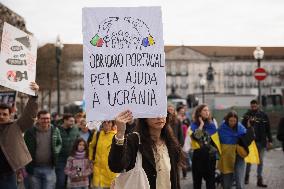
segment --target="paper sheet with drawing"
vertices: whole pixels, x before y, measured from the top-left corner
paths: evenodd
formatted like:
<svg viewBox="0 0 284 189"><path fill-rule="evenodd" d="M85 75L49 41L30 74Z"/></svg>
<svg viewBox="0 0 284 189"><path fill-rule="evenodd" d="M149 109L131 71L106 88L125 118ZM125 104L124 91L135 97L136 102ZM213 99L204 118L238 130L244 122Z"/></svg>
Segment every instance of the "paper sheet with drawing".
<svg viewBox="0 0 284 189"><path fill-rule="evenodd" d="M133 113L134 117L149 117L166 116L166 85L165 62L161 9L160 7L134 7L130 8L83 8L83 39L84 49L83 53L84 71L84 94L86 98L87 121L98 120L112 120L121 110L130 109Z"/></svg>

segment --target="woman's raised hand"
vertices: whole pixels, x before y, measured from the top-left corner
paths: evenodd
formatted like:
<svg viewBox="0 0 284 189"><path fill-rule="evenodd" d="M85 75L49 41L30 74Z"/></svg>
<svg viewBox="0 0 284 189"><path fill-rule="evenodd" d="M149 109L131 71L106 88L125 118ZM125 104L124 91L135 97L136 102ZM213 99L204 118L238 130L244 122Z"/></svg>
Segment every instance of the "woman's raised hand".
<svg viewBox="0 0 284 189"><path fill-rule="evenodd" d="M199 118L200 126L199 124L199 129L201 129L202 131L204 124L204 122L201 116Z"/></svg>
<svg viewBox="0 0 284 189"><path fill-rule="evenodd" d="M133 119L132 112L129 110L125 110L127 111L124 111L118 114L115 119L115 123L117 127L117 135L116 133L117 138L123 138L125 133L126 127L126 123L131 121Z"/></svg>
<svg viewBox="0 0 284 189"><path fill-rule="evenodd" d="M30 88L34 91L35 91L36 94L39 90L39 87L37 83L35 82L30 82Z"/></svg>

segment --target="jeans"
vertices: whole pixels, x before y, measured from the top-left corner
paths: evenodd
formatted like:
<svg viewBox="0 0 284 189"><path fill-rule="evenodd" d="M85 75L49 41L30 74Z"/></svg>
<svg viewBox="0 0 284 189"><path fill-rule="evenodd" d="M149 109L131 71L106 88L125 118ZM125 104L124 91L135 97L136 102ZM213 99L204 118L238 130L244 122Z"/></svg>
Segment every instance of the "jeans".
<svg viewBox="0 0 284 189"><path fill-rule="evenodd" d="M189 156L188 163L189 161L189 165L192 169L192 163L193 151L191 149L188 154Z"/></svg>
<svg viewBox="0 0 284 189"><path fill-rule="evenodd" d="M239 189L244 189L244 185L245 163L244 159L237 155L236 158L234 172L235 173L223 174L223 188L226 189L231 189L232 187L233 181L235 177L236 183L236 188Z"/></svg>
<svg viewBox="0 0 284 189"><path fill-rule="evenodd" d="M258 151L259 158L260 162L257 166L257 178L262 178L263 166L263 160L265 152L265 147L262 146L261 143L256 143L256 144ZM251 168L251 164L247 163L246 170L246 175L248 176L250 173Z"/></svg>
<svg viewBox="0 0 284 189"><path fill-rule="evenodd" d="M64 171L65 165L66 167L66 162L57 162L55 170L56 174L56 189L65 189L66 187L67 176L65 175Z"/></svg>
<svg viewBox="0 0 284 189"><path fill-rule="evenodd" d="M31 182L29 177L31 176L26 176L24 179L24 183L25 189L31 189Z"/></svg>
<svg viewBox="0 0 284 189"><path fill-rule="evenodd" d="M13 174L2 176L0 176L0 187L4 189L17 189L16 175L14 172Z"/></svg>
<svg viewBox="0 0 284 189"><path fill-rule="evenodd" d="M34 171L32 175L28 175L30 176L30 184L32 189L54 189L55 187L56 178L55 176L55 172L53 168L48 166L43 166L41 167L34 167Z"/></svg>

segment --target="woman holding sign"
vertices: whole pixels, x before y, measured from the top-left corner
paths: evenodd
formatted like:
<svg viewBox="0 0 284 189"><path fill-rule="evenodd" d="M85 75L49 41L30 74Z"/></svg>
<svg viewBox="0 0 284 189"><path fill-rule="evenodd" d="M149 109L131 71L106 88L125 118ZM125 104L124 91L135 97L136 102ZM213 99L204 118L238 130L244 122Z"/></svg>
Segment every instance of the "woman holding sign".
<svg viewBox="0 0 284 189"><path fill-rule="evenodd" d="M149 185L151 189L180 189L179 176L179 166L181 166L183 161L182 149L175 138L166 118L165 117L153 118L139 118L135 128L135 132L128 135L124 138L125 135L126 123L132 119L132 113L129 111L123 111L115 119L117 127L117 133L113 139L109 156L109 167L113 172L120 173L125 170L129 172L134 167L140 156L142 153L142 167L146 174L146 182L141 184Z"/></svg>

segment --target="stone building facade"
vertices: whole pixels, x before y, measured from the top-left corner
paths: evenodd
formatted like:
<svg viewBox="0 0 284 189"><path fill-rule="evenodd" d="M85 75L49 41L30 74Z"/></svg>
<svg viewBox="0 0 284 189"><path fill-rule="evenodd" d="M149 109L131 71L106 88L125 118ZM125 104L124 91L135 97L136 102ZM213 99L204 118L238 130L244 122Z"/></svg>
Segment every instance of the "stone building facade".
<svg viewBox="0 0 284 189"><path fill-rule="evenodd" d="M253 48L240 47L238 52L233 52L235 48L229 47L226 49L218 47L207 47L212 49L210 54L204 50L206 47L195 47L178 46L174 47L165 47L166 54L167 84L167 93L170 94L173 89L180 96L185 98L189 94L201 93L201 86L200 81L203 77L207 82L204 89L205 93L226 93L242 95L247 94L256 94L257 88L257 81L254 77L254 71L257 67L257 63L253 56ZM274 87L284 88L284 81L280 78L284 76L284 56L281 54L283 50L282 48L269 48L267 54L262 61L261 66L268 72L268 76L265 80L261 82L262 94L271 94ZM226 51L230 51L231 48L231 53L227 53ZM264 52L266 53L266 48L264 48Z"/></svg>

